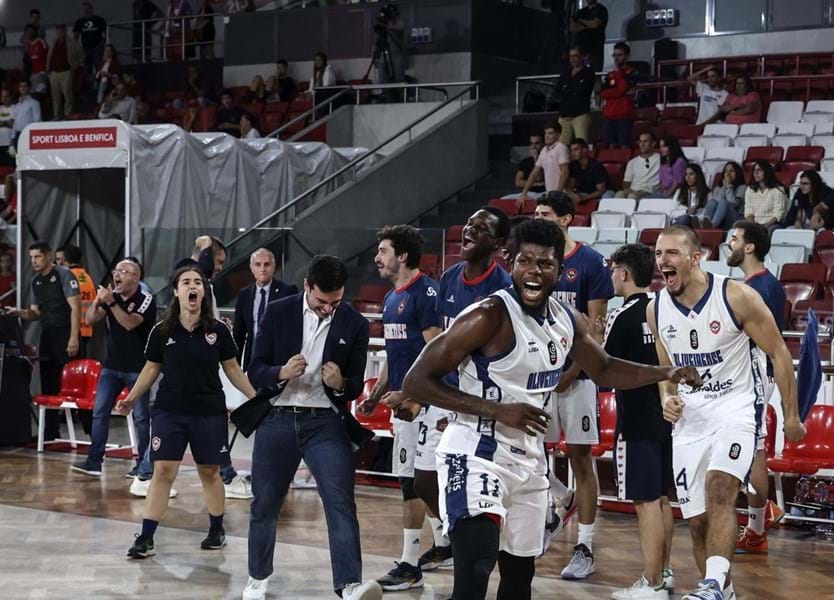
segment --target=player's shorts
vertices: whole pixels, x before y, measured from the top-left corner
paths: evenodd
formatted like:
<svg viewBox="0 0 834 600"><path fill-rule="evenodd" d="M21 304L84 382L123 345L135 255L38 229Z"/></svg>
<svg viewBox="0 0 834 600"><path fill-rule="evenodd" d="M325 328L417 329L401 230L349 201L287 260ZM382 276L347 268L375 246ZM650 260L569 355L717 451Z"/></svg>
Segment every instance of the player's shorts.
<svg viewBox="0 0 834 600"><path fill-rule="evenodd" d="M537 556L541 553L548 500L548 478L517 464L500 464L471 455L437 453L438 484L440 489L439 508L444 524L444 535L452 531L459 520L485 514L497 515L501 519L500 550L522 557Z"/></svg>
<svg viewBox="0 0 834 600"><path fill-rule="evenodd" d="M599 415L597 391L597 385L590 379L579 379L574 381L568 389L558 394L552 394L552 416L546 437L546 442L560 442L560 432L564 431L565 440L567 444L592 445L599 443Z"/></svg>
<svg viewBox="0 0 834 600"><path fill-rule="evenodd" d="M653 501L668 495L673 484L672 461L672 438L664 440L646 440L626 441L619 436L615 450L615 457L617 470L618 500Z"/></svg>
<svg viewBox="0 0 834 600"><path fill-rule="evenodd" d="M421 471L436 471L436 460L435 453L442 434L437 428L438 421L448 417L449 412L434 406L428 406L418 422L418 432L414 464L414 468Z"/></svg>
<svg viewBox="0 0 834 600"><path fill-rule="evenodd" d="M416 420L409 422L397 420L392 423L394 436L392 460L392 471L395 476L401 478L413 478L417 443L420 421Z"/></svg>
<svg viewBox="0 0 834 600"><path fill-rule="evenodd" d="M678 500L683 517L688 519L704 513L706 509L706 476L708 471L721 471L729 474L738 479L740 486L746 486L756 451L756 437L755 424L742 424L728 423L714 433L698 440L686 442L679 442L673 438L673 472Z"/></svg>
<svg viewBox="0 0 834 600"><path fill-rule="evenodd" d="M156 408L151 414L150 449L150 460L182 461L187 446L189 446L195 462L199 465L221 465L221 453L228 453L228 421L226 415L200 416L174 413Z"/></svg>
<svg viewBox="0 0 834 600"><path fill-rule="evenodd" d="M763 405L761 409L761 422L759 434L757 442L757 452L766 450L765 443L767 434L766 427L766 420L767 408L771 398L776 388L776 386L772 377L766 377L764 381L764 396Z"/></svg>

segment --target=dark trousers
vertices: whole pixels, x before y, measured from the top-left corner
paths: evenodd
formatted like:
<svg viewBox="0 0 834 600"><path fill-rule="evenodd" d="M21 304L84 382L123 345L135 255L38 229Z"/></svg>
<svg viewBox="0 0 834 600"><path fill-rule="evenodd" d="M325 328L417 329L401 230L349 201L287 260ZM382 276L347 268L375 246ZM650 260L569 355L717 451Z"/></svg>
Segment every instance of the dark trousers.
<svg viewBox="0 0 834 600"><path fill-rule="evenodd" d="M60 391L62 369L69 359L66 350L70 335L70 327L49 328L43 327L41 331L39 346L41 389L42 393L48 395L58 395ZM59 437L60 427L61 411L50 410L46 411L45 439L52 439Z"/></svg>
<svg viewBox="0 0 834 600"><path fill-rule="evenodd" d="M326 408L316 414L294 413L273 409L256 430L252 464L252 486L253 496L250 515L248 567L250 576L261 580L272 574L277 521L286 494L302 457L315 478L324 509L328 531L334 589L339 590L349 583L360 582L362 573L360 539L354 495L354 459L351 444L341 415Z"/></svg>
<svg viewBox="0 0 834 600"><path fill-rule="evenodd" d="M95 406L92 412L91 445L88 451L87 462L92 465L101 466L105 454L106 444L109 433L110 418L117 397L125 387L132 388L139 376L139 372L126 372L103 368L98 381L96 392ZM133 410L133 419L137 438L138 456L142 458L148 445L150 435L150 422L149 393L145 393L138 398Z"/></svg>

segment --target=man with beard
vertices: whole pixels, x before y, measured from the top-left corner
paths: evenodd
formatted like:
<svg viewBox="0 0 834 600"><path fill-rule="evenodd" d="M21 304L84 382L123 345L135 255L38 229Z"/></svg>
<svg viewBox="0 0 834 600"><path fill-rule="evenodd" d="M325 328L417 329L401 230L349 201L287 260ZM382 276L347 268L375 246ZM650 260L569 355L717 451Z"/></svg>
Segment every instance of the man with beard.
<svg viewBox="0 0 834 600"><path fill-rule="evenodd" d="M669 379L701 384L693 367L676 368L641 365L609 357L591 336L581 314L552 296L561 272L565 240L558 225L541 220L522 223L514 229L512 287L498 291L462 312L449 329L427 345L405 378L404 395L456 413L440 439L436 459L441 490L440 509L445 531L450 535L455 561L453 600L483 599L496 561L501 572L498 600L529 600L536 556L542 551L541 527L546 519L548 485L544 438L550 416L549 404L569 354L601 385L627 388L643 386ZM443 380L451 365L461 365L459 388L448 386Z"/></svg>
<svg viewBox="0 0 834 600"><path fill-rule="evenodd" d="M744 273L746 283L758 292L769 309L780 332L784 329L784 308L786 297L784 290L778 279L764 266L764 259L770 249L771 243L768 230L758 223L747 221L737 221L728 244L731 251L726 263L733 267L740 267ZM757 442L756 453L750 475L750 482L745 491L748 500L749 518L747 526L740 531L736 544L736 553L766 554L768 550L767 530L780 521L785 514L775 503L768 499L769 481L765 450L765 435L760 435ZM763 410L766 410L774 390L773 362L767 356L767 375L764 387Z"/></svg>

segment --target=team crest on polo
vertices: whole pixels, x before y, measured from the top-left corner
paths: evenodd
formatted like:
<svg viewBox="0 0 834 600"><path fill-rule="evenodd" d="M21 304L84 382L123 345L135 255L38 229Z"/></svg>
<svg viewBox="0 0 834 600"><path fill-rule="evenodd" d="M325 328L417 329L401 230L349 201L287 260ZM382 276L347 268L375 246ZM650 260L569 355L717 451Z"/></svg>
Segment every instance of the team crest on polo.
<svg viewBox="0 0 834 600"><path fill-rule="evenodd" d="M217 334L212 332L213 333L207 333L205 334L205 338L206 342L210 345L214 345L216 343L217 339Z"/></svg>
<svg viewBox="0 0 834 600"><path fill-rule="evenodd" d="M399 304L398 307L398 313L401 314L405 311L407 304L406 299L402 299Z"/></svg>
<svg viewBox="0 0 834 600"><path fill-rule="evenodd" d="M154 451L158 451L161 446L161 440L159 436L154 436L151 441L151 446Z"/></svg>
<svg viewBox="0 0 834 600"><path fill-rule="evenodd" d="M720 331L721 329L721 325L719 321L715 320L713 320L710 324L710 330L713 334L717 335Z"/></svg>
<svg viewBox="0 0 834 600"><path fill-rule="evenodd" d="M557 348L555 343L551 339L548 344L549 359L552 365L556 364L558 360Z"/></svg>
<svg viewBox="0 0 834 600"><path fill-rule="evenodd" d="M560 340L560 342L564 350L567 351L567 347L568 343L566 338L564 337L563 336Z"/></svg>
<svg viewBox="0 0 834 600"><path fill-rule="evenodd" d="M577 270L572 267L568 269L565 271L566 277L569 282L573 282L577 277Z"/></svg>

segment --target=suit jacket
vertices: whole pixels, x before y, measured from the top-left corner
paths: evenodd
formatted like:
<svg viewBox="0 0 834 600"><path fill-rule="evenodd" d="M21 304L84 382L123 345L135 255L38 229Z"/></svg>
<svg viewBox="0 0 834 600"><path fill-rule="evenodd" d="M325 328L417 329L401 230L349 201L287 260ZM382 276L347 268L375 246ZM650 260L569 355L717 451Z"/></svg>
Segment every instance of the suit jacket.
<svg viewBox="0 0 834 600"><path fill-rule="evenodd" d="M267 389L274 390L277 395L283 392L285 385L278 385L278 374L281 367L293 356L301 351L303 339L303 325L302 304L304 300L303 292L269 303L255 339L254 349L248 371L248 376L253 386L259 390ZM333 315L323 351L322 364L332 361L339 366L344 380L344 388L341 394L323 383L325 393L335 406L345 413L346 404L359 396L362 390L369 342L369 322L347 302L342 302Z"/></svg>
<svg viewBox="0 0 834 600"><path fill-rule="evenodd" d="M240 291L235 307L233 331L233 337L238 349L238 361L245 372L248 368L251 358L254 340L252 340L254 303L256 299L256 285L252 284ZM298 293L296 286L274 278L268 288L267 303Z"/></svg>

